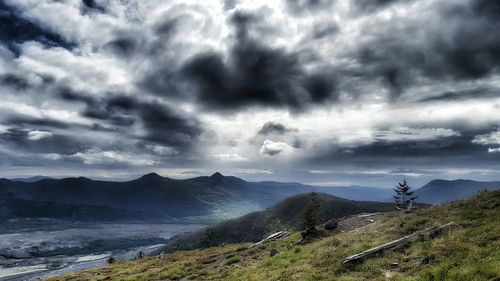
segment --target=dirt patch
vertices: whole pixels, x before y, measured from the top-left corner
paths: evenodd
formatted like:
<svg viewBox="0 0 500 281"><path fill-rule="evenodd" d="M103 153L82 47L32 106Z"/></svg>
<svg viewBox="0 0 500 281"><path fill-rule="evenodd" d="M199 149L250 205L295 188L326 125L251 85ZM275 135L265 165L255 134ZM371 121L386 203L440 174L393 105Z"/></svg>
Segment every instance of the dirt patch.
<svg viewBox="0 0 500 281"><path fill-rule="evenodd" d="M385 215L382 213L365 213L356 215L346 217L340 220L337 229L334 230L337 232L346 232L357 231L362 228L375 223L381 219Z"/></svg>

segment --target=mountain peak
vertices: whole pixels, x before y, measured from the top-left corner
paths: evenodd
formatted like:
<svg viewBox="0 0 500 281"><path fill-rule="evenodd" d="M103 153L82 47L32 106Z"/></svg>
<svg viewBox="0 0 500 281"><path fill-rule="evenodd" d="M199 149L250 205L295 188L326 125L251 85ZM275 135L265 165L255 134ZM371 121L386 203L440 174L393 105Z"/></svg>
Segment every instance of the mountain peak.
<svg viewBox="0 0 500 281"><path fill-rule="evenodd" d="M210 176L210 178L214 183L218 183L218 184L222 183L225 179L225 178L221 173L217 172L216 172Z"/></svg>
<svg viewBox="0 0 500 281"><path fill-rule="evenodd" d="M213 178L224 178L224 177L220 172L216 172L209 177Z"/></svg>
<svg viewBox="0 0 500 281"><path fill-rule="evenodd" d="M139 179L159 179L163 178L163 177L154 172L150 173L144 175Z"/></svg>

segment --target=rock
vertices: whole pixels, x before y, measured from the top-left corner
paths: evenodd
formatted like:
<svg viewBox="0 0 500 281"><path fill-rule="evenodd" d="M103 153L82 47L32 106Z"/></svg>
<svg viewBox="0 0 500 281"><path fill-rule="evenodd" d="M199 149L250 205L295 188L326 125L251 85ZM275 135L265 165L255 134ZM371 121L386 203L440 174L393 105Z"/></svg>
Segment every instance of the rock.
<svg viewBox="0 0 500 281"><path fill-rule="evenodd" d="M338 221L333 219L331 219L327 221L324 226L325 230L333 230L337 228L338 226Z"/></svg>
<svg viewBox="0 0 500 281"><path fill-rule="evenodd" d="M278 254L279 252L276 248L272 248L270 252L270 256L272 257Z"/></svg>
<svg viewBox="0 0 500 281"><path fill-rule="evenodd" d="M311 238L316 237L317 237L319 233L317 229L313 227L312 228L308 228L301 232L301 235L303 239Z"/></svg>
<svg viewBox="0 0 500 281"><path fill-rule="evenodd" d="M399 267L399 263L391 263L390 266L392 268L398 268Z"/></svg>
<svg viewBox="0 0 500 281"><path fill-rule="evenodd" d="M429 258L425 256L423 256L415 258L415 262L419 265L428 264L430 262Z"/></svg>

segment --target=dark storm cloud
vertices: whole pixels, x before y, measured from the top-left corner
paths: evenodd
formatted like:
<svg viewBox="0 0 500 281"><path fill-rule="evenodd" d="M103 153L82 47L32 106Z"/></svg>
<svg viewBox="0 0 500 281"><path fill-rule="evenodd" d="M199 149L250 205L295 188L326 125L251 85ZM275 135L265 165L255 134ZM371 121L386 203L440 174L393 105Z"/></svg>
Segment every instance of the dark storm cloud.
<svg viewBox="0 0 500 281"><path fill-rule="evenodd" d="M41 118L27 117L19 116L15 115L17 116L12 116L7 118L4 122L4 124L18 126L23 126L28 127L33 126L47 128L57 128L62 129L71 127L70 126L70 125L64 122L48 118Z"/></svg>
<svg viewBox="0 0 500 281"><path fill-rule="evenodd" d="M128 112L124 112L108 104L109 101L105 99L99 99L86 93L78 93L74 91L68 87L61 87L59 90L59 97L66 101L76 102L80 102L86 105L86 106L82 114L83 116L101 120L107 121L116 126L123 126L125 127L133 125L135 121L133 117L129 116Z"/></svg>
<svg viewBox="0 0 500 281"><path fill-rule="evenodd" d="M74 153L86 145L83 142L79 141L77 136L73 137L64 135L54 134L49 131L29 130L17 127L13 127L0 134L0 143L1 143L15 150L19 150L32 153L46 153L69 154ZM48 136L41 138L37 138L29 133L38 132L48 133Z"/></svg>
<svg viewBox="0 0 500 281"><path fill-rule="evenodd" d="M321 149L312 154L308 158L307 162L312 164L339 163L355 163L364 165L368 167L376 167L381 164L396 167L409 167L413 165L419 165L440 164L444 166L451 163L455 165L462 165L471 167L478 163L494 163L499 159L482 146L471 141L478 135L490 133L492 129L491 127L480 129L469 129L463 128L459 135L438 137L429 139L401 139L387 140L376 137L372 143L354 146L333 145L325 149Z"/></svg>
<svg viewBox="0 0 500 281"><path fill-rule="evenodd" d="M0 75L0 85L4 85L12 88L16 90L25 90L29 88L30 88L30 84L27 79L26 79L21 76L14 74L10 73L6 73L8 74Z"/></svg>
<svg viewBox="0 0 500 281"><path fill-rule="evenodd" d="M88 13L97 12L102 13L106 12L106 9L102 6L95 2L97 1L93 0L82 0L82 11L84 14Z"/></svg>
<svg viewBox="0 0 500 281"><path fill-rule="evenodd" d="M19 55L19 48L17 44L27 41L36 41L49 46L60 46L69 49L75 46L73 43L69 42L61 36L46 29L39 25L34 23L27 19L21 17L19 12L6 4L2 1L0 1L0 44L5 44L11 51L17 55Z"/></svg>
<svg viewBox="0 0 500 281"><path fill-rule="evenodd" d="M291 53L281 49L271 48L249 36L250 26L257 16L236 12L231 20L236 32L237 39L230 51L228 61L224 60L222 54L213 52L200 54L190 60L182 67L181 74L194 87L196 99L207 108L215 110L225 110L232 111L243 107L258 106L281 108L287 108L299 111L313 104L320 104L337 100L336 86L334 76L331 72L311 73L306 72L300 61L299 53ZM171 73L157 73L158 80L165 76L171 80Z"/></svg>
<svg viewBox="0 0 500 281"><path fill-rule="evenodd" d="M485 16L490 18L495 21L499 21L500 19L500 2L499 2L495 0L476 0L472 1L472 7L475 13L479 15L480 16Z"/></svg>
<svg viewBox="0 0 500 281"><path fill-rule="evenodd" d="M176 51L171 48L171 42L174 37L179 34L178 26L184 22L189 20L189 16L177 10L176 13L181 13L171 15L167 13L154 23L147 32L137 29L125 29L114 32L112 39L103 45L104 50L123 59L130 59L136 56L146 61L157 63L167 54ZM147 88L153 81L144 81L143 86ZM172 70L172 65L167 67Z"/></svg>
<svg viewBox="0 0 500 281"><path fill-rule="evenodd" d="M145 140L179 148L188 148L192 143L196 141L203 131L201 124L197 119L185 115L164 104L150 102L140 101L133 97L124 95L109 93L109 96L104 98L98 98L88 95L77 93L69 89L64 89L60 95L64 100L80 102L87 104L82 114L88 117L98 119L112 124L116 126L122 126L127 127L133 124L138 120L141 121L146 131Z"/></svg>
<svg viewBox="0 0 500 281"><path fill-rule="evenodd" d="M293 14L302 14L306 12L316 12L320 10L333 5L335 1L336 0L285 0L286 7L287 7L289 11Z"/></svg>
<svg viewBox="0 0 500 281"><path fill-rule="evenodd" d="M200 136L203 131L200 122L194 118L185 115L165 105L155 103L138 101L131 97L123 96L116 96L105 101L107 110L113 112L136 113L143 123L147 133L146 139L150 141L177 147L188 147Z"/></svg>
<svg viewBox="0 0 500 281"><path fill-rule="evenodd" d="M385 29L379 27L378 35L361 47L358 53L358 58L361 66L365 69L367 77L378 77L384 80L394 97L398 96L408 87L415 84L418 78L422 76L431 79L450 79L458 81L478 79L498 72L500 63L500 33L496 32L500 27L500 22L496 12L498 4L491 1L482 1L481 4L462 5L446 3L439 4L436 8L442 18L446 18L441 27L426 30L426 42L416 34L422 31L418 26L403 26L395 30L391 28Z"/></svg>
<svg viewBox="0 0 500 281"><path fill-rule="evenodd" d="M144 123L145 127L148 131L147 139L151 141L177 147L186 147L188 146L198 139L202 132L202 128L200 124L196 119L181 115L172 110L157 104L143 104L139 110L140 117Z"/></svg>
<svg viewBox="0 0 500 281"><path fill-rule="evenodd" d="M339 29L338 25L330 23L331 24L320 24L315 26L312 34L312 38L315 39L321 39L332 36L338 33Z"/></svg>
<svg viewBox="0 0 500 281"><path fill-rule="evenodd" d="M419 102L423 102L427 103L431 102L437 102L456 101L476 99L485 98L495 98L500 97L500 89L496 88L482 86L475 89L469 90L446 92L439 95L424 98L419 100Z"/></svg>
<svg viewBox="0 0 500 281"><path fill-rule="evenodd" d="M136 52L139 47L139 43L133 38L129 37L121 37L114 39L106 44L105 47L109 49L114 53L120 56L125 57L129 57Z"/></svg>
<svg viewBox="0 0 500 281"><path fill-rule="evenodd" d="M386 142L384 141L378 141L370 145L362 146L352 149L354 157L417 157L430 157L434 158L438 156L442 157L447 156L460 156L484 154L484 149L471 144L472 137L454 137L432 140L399 141Z"/></svg>
<svg viewBox="0 0 500 281"><path fill-rule="evenodd" d="M354 0L353 2L358 10L362 12L372 12L382 8L385 8L391 4L398 2L398 0ZM409 2L411 2L407 0L399 0L399 2L405 2L403 1Z"/></svg>
<svg viewBox="0 0 500 281"><path fill-rule="evenodd" d="M155 33L163 39L167 38L167 39L174 35L176 31L176 28L180 20L181 19L175 18L169 18L164 20L157 23L154 28Z"/></svg>
<svg viewBox="0 0 500 281"><path fill-rule="evenodd" d="M275 134L282 135L288 132L292 131L296 131L296 129L292 129L288 128L284 125L281 123L273 121L267 121L261 128L258 132L258 134L262 135L266 135Z"/></svg>

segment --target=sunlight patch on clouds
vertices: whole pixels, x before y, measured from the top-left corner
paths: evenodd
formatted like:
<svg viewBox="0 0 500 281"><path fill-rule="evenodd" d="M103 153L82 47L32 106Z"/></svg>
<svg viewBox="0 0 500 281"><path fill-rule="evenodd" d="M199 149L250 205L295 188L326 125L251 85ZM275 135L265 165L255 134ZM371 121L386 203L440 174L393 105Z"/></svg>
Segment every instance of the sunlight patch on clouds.
<svg viewBox="0 0 500 281"><path fill-rule="evenodd" d="M59 160L63 159L63 156L59 154L55 153L50 153L46 154L42 154L41 157L48 160L54 160L52 161Z"/></svg>
<svg viewBox="0 0 500 281"><path fill-rule="evenodd" d="M158 145L146 145L146 148L155 154L162 156L171 156L179 154L177 153L179 152L175 149L171 147L169 147Z"/></svg>
<svg viewBox="0 0 500 281"><path fill-rule="evenodd" d="M33 141L37 141L46 138L51 137L53 134L51 132L38 130L34 130L27 133L27 139Z"/></svg>
<svg viewBox="0 0 500 281"><path fill-rule="evenodd" d="M240 155L236 153L224 153L220 154L214 154L213 157L218 160L225 161L234 162L234 161L238 162L249 161L249 159Z"/></svg>
<svg viewBox="0 0 500 281"><path fill-rule="evenodd" d="M268 139L266 139L263 144L259 152L260 154L264 156L273 157L281 154L285 155L293 153L294 149L294 148L286 143L282 142L275 142Z"/></svg>
<svg viewBox="0 0 500 281"><path fill-rule="evenodd" d="M500 147L496 148L488 148L488 153L500 153Z"/></svg>
<svg viewBox="0 0 500 281"><path fill-rule="evenodd" d="M441 138L445 137L460 136L460 132L451 129L441 128L417 128L401 127L390 130L381 132L375 139L386 141L401 141L416 140L414 141L423 140L429 140Z"/></svg>
<svg viewBox="0 0 500 281"><path fill-rule="evenodd" d="M485 145L491 145L500 144L500 131L493 131L495 132L491 132L488 134L478 135L473 138L472 143L476 144Z"/></svg>
<svg viewBox="0 0 500 281"><path fill-rule="evenodd" d="M84 164L89 165L100 165L121 164L125 164L133 166L149 166L157 164L157 162L150 159L142 159L137 155L124 152L120 151L104 150L97 148L92 148L86 150L82 152L78 152L70 156L71 158L80 159Z"/></svg>

